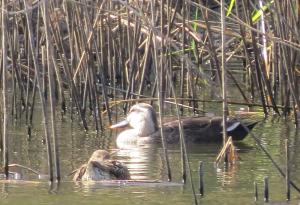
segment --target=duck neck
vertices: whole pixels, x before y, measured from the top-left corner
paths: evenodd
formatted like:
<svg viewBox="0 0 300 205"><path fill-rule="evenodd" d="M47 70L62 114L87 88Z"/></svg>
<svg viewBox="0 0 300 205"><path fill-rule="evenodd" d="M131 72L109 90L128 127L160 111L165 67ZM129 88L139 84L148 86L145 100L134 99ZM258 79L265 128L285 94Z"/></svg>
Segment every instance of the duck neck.
<svg viewBox="0 0 300 205"><path fill-rule="evenodd" d="M145 123L141 125L137 130L138 136L142 137L151 135L152 134L158 131L158 129L154 124L150 123Z"/></svg>

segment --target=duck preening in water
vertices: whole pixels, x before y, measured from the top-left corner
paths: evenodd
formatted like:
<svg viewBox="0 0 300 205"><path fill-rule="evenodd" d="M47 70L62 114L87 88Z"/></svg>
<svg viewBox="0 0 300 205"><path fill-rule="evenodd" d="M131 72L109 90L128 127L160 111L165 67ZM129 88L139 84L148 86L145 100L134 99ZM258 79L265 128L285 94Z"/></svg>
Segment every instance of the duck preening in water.
<svg viewBox="0 0 300 205"><path fill-rule="evenodd" d="M151 105L144 103L140 103L131 107L131 108L127 115L126 119L116 124L111 126L111 129L128 126L132 127L120 133L117 138L117 143L118 147L122 147L122 145L136 143L140 141L145 142L161 142L158 123L155 111ZM189 142L199 143L204 142L222 142L222 117L189 117L181 120L182 125L184 132L186 141ZM250 131L257 123L257 121L246 119L240 121L234 118L228 118L227 123L227 129L228 135L232 137L233 140L241 140L245 138L248 133L242 125L246 126ZM169 122L163 124L163 130L166 141L170 144L179 142L179 129L178 120Z"/></svg>
<svg viewBox="0 0 300 205"><path fill-rule="evenodd" d="M82 165L79 169L77 169L73 178L74 181L91 181L110 180L114 179L119 180L126 180L130 179L130 175L127 167L122 163L118 161L110 159L110 153L104 150L97 150L95 151L94 151L87 164Z"/></svg>

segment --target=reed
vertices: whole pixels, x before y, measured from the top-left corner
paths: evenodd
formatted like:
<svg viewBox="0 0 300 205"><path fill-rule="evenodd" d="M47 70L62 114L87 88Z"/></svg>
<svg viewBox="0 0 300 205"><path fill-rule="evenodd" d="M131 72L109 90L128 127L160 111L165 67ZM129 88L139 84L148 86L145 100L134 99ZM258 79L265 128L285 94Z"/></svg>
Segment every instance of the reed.
<svg viewBox="0 0 300 205"><path fill-rule="evenodd" d="M286 176L285 175L286 185L286 200L289 201L291 197L290 184L290 161L289 146L289 142L287 138L285 141L285 153L286 163L285 167L286 166L285 170Z"/></svg>
<svg viewBox="0 0 300 205"><path fill-rule="evenodd" d="M2 45L2 96L2 105L3 103L2 110L3 120L2 125L3 123L2 133L3 131L2 138L2 157L3 161L4 173L7 180L9 176L9 171L8 162L9 158L8 153L9 153L8 140L8 131L7 127L8 121L7 103L8 99L7 84L7 73L6 71L8 66L7 59L8 55L7 44L7 38L8 40L7 33L7 15L8 14L3 11L6 10L7 6L7 1L2 1L2 17L1 15L2 39L1 43Z"/></svg>
<svg viewBox="0 0 300 205"><path fill-rule="evenodd" d="M256 182L254 182L254 200L255 202L258 201L258 187Z"/></svg>
<svg viewBox="0 0 300 205"><path fill-rule="evenodd" d="M50 29L49 27L45 27L46 48L48 77L49 92L50 110L50 115L51 131L53 146L53 156L55 165L56 181L60 181L61 177L60 172L59 151L57 139L56 127L55 123L56 121L55 100L56 101L54 96L55 94L54 68L53 61L52 62L53 56L53 49L52 42L50 38ZM44 21L44 25L48 25L49 23L49 9L50 5L48 1L45 1L44 4L43 17ZM49 150L51 156L51 150ZM51 178L51 174L50 179L52 182ZM50 130L50 125L49 128ZM49 140L48 138L47 141Z"/></svg>
<svg viewBox="0 0 300 205"><path fill-rule="evenodd" d="M268 177L264 177L264 200L265 202L269 202L269 178Z"/></svg>
<svg viewBox="0 0 300 205"><path fill-rule="evenodd" d="M235 0L235 8L228 11L226 1L221 1L221 6L212 7L210 1L181 1L177 0L149 1L103 1L99 2L82 0L25 1L1 1L1 58L0 77L2 94L1 115L3 121L1 129L4 166L8 164L7 125L10 113L17 121L25 117L30 137L33 128L33 118L37 111L36 103L41 101L47 150L50 179L53 180L53 155L55 163L56 177L59 178L59 143L56 138L55 130L56 108L60 106L62 116L69 112L72 121L78 116L78 121L86 131L95 129L98 133L104 131L107 124L112 122L112 100L122 102L126 113L131 103L143 100L153 102L158 101L160 118L164 115L165 108L171 103L175 104L179 120L181 115L203 113L209 102L223 103L224 119L229 111L228 105L232 104L263 108L265 116L275 114L284 116L293 115L295 123L298 123L300 102L299 91L299 53L300 49L299 38L299 8L299 1L291 0L275 1L266 5L268 9L260 16L259 4L255 5L248 0ZM184 182L187 174L188 158L184 142L184 136L181 136L182 174ZM240 96L234 96L234 100L229 99L231 87L237 88ZM88 113L93 116L93 126L86 121ZM167 151L163 142L165 159L168 165ZM171 171L168 167L168 178L171 179ZM209 96L208 89L216 90ZM49 5L45 10L43 2ZM13 92L7 92L10 85ZM238 62L238 66L230 66ZM11 105L11 113L7 105Z"/></svg>
<svg viewBox="0 0 300 205"><path fill-rule="evenodd" d="M34 64L35 73L37 73L36 77L37 79L37 84L41 102L42 102L42 110L44 121L44 130L47 147L48 166L49 180L51 183L53 180L53 173L52 164L53 164L51 147L50 142L49 129L48 120L49 122L47 111L46 113L45 95L43 95L42 86L41 80L38 73L39 73L38 67L37 56L35 52L35 48L33 40L32 26L28 13L26 13L26 17L28 30L30 49L31 51ZM26 0L23 1L25 9L27 10L28 8Z"/></svg>
<svg viewBox="0 0 300 205"><path fill-rule="evenodd" d="M199 192L202 197L204 194L204 181L203 176L204 178L203 162L201 160L199 163L199 170L198 168L199 174Z"/></svg>

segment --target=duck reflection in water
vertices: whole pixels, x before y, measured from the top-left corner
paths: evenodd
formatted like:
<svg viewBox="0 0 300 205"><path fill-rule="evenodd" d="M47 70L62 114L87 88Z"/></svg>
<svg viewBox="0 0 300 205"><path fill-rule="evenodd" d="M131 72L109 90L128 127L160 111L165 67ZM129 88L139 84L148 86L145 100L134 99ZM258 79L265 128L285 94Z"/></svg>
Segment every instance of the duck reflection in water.
<svg viewBox="0 0 300 205"><path fill-rule="evenodd" d="M126 119L110 127L112 129L130 126L131 128L124 131L119 134L116 141L118 148L125 148L132 144L159 143L161 140L156 114L152 106L145 103L140 103L131 107L131 108L127 115ZM222 122L222 117L188 117L181 120L182 125L185 136L185 141L195 143L212 142L222 142L222 131L223 127ZM234 118L228 118L227 123L227 131L229 136L232 136L232 140L243 140L248 133L242 125L242 122L250 131L258 122L248 119L244 119L240 121ZM178 122L177 120L169 122L163 124L163 130L166 141L169 144L174 144L179 142L180 135Z"/></svg>
<svg viewBox="0 0 300 205"><path fill-rule="evenodd" d="M90 181L111 180L129 180L130 178L130 174L127 167L122 163L118 161L110 159L110 153L104 150L96 150L92 155L89 160L87 164L82 165L75 173L74 177L73 178L74 181Z"/></svg>

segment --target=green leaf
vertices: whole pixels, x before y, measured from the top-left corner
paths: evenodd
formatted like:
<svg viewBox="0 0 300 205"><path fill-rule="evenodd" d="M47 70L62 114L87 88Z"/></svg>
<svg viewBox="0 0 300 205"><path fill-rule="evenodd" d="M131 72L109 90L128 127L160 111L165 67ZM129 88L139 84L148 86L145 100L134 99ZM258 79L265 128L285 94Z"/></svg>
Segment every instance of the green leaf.
<svg viewBox="0 0 300 205"><path fill-rule="evenodd" d="M255 22L260 18L264 11L265 11L269 8L272 3L274 3L274 2L273 0L269 2L264 6L260 9L259 10L255 10L252 14L252 22Z"/></svg>
<svg viewBox="0 0 300 205"><path fill-rule="evenodd" d="M228 10L227 8L227 12L226 16L229 16L234 6L235 2L235 0L231 0L230 3Z"/></svg>

